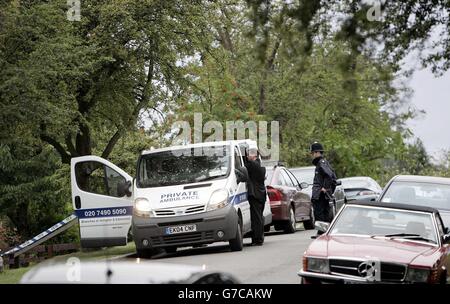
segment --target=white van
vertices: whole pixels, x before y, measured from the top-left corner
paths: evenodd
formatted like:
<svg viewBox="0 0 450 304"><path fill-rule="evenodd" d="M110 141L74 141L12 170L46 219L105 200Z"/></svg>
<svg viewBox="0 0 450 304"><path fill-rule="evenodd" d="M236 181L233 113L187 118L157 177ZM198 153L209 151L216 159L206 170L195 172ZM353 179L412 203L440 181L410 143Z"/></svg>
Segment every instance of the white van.
<svg viewBox="0 0 450 304"><path fill-rule="evenodd" d="M163 248L168 252L173 252L179 247L195 246L228 240L231 250L236 251L243 250L243 236L251 231L250 208L247 196L247 187L245 181L237 179L236 170L245 170L244 164L247 148L256 147L256 142L250 140L209 142L143 151L138 160L135 179L110 162L97 156L86 156L73 158L71 162L71 177L73 206L79 221L81 247L101 247L126 245L131 225L138 256L151 256L159 248ZM265 226L273 221L267 196L264 211Z"/></svg>

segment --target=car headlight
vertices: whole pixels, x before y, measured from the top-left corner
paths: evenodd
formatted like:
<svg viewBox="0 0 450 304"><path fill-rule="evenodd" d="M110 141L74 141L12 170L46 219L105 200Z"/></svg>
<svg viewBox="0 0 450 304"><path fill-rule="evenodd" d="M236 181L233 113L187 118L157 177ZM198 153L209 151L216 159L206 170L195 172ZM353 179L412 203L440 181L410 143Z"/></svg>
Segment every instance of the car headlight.
<svg viewBox="0 0 450 304"><path fill-rule="evenodd" d="M222 208L228 205L228 200L229 198L228 191L224 189L221 189L217 190L212 193L207 206L207 211L210 211Z"/></svg>
<svg viewBox="0 0 450 304"><path fill-rule="evenodd" d="M136 198L135 200L134 209L136 214L140 216L146 216L150 217L151 215L151 206L149 200L145 198Z"/></svg>
<svg viewBox="0 0 450 304"><path fill-rule="evenodd" d="M407 275L405 280L408 282L419 283L427 283L429 278L430 272L430 270L429 269L409 268L408 267Z"/></svg>
<svg viewBox="0 0 450 304"><path fill-rule="evenodd" d="M330 272L329 267L329 263L328 259L316 258L306 257L306 261L304 263L304 268L306 265L306 271L317 272L324 273L328 273Z"/></svg>

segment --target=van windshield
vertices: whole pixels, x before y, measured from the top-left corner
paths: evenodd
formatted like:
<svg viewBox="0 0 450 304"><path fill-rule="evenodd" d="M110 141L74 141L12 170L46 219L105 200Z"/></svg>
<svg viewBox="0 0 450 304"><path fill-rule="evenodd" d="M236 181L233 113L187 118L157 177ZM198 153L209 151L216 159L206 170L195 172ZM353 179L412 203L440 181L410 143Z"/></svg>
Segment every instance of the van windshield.
<svg viewBox="0 0 450 304"><path fill-rule="evenodd" d="M138 167L137 182L138 187L142 188L167 186L200 182L223 178L229 175L231 162L229 148L228 146L210 146L208 147L192 148L171 150L167 151L147 154L141 156Z"/></svg>

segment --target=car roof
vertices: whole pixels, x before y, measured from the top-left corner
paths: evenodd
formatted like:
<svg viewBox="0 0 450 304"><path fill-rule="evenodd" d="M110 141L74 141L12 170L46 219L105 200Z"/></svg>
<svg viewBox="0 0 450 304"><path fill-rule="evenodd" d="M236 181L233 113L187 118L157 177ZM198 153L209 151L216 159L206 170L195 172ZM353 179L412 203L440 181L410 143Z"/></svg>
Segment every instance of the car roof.
<svg viewBox="0 0 450 304"><path fill-rule="evenodd" d="M314 166L307 166L303 167L297 167L289 168L289 170L293 172L296 171L304 171L315 170L316 167Z"/></svg>
<svg viewBox="0 0 450 304"><path fill-rule="evenodd" d="M346 203L349 205L357 205L375 207L379 207L393 209L398 209L410 211L417 211L429 213L439 213L437 209L429 207L416 205L393 203L386 203L376 202L360 201L356 200L354 201L350 201Z"/></svg>
<svg viewBox="0 0 450 304"><path fill-rule="evenodd" d="M358 176L354 177L349 177L339 179L342 181L347 181L360 180L364 180L368 181L372 180L372 178L365 176Z"/></svg>
<svg viewBox="0 0 450 304"><path fill-rule="evenodd" d="M440 177L430 176L410 175L398 175L393 178L394 181L401 181L418 182L429 183L446 184L450 185L450 178Z"/></svg>
<svg viewBox="0 0 450 304"><path fill-rule="evenodd" d="M170 147L158 148L149 150L145 150L140 153L143 155L174 150L175 150L204 147L215 146L225 146L233 144L239 144L243 143L248 144L250 148L257 148L257 146L256 141L247 139L245 140L237 140L219 141L215 141L198 143L181 145L169 146Z"/></svg>

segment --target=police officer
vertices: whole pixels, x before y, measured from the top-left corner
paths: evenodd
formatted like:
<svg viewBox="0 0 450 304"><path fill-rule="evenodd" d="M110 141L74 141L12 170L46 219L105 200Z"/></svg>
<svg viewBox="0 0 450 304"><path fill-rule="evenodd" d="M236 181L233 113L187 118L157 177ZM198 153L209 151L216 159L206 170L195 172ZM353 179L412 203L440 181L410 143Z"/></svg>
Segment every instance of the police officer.
<svg viewBox="0 0 450 304"><path fill-rule="evenodd" d="M258 157L258 150L255 148L250 148L248 151L247 161L245 165L247 169L249 178L247 183L248 189L248 199L250 206L251 225L252 233L252 245L256 245L259 246L263 244L264 240L264 222L263 213L266 197L266 190L264 182L266 171L265 167L262 167L260 160Z"/></svg>
<svg viewBox="0 0 450 304"><path fill-rule="evenodd" d="M329 162L325 159L323 154L324 152L323 146L319 142L315 142L311 145L310 150L313 164L316 166L311 199L314 210L314 216L316 221L330 222L332 219L332 215L330 212L330 208L329 203L336 187L336 176ZM320 231L318 234L322 234Z"/></svg>

